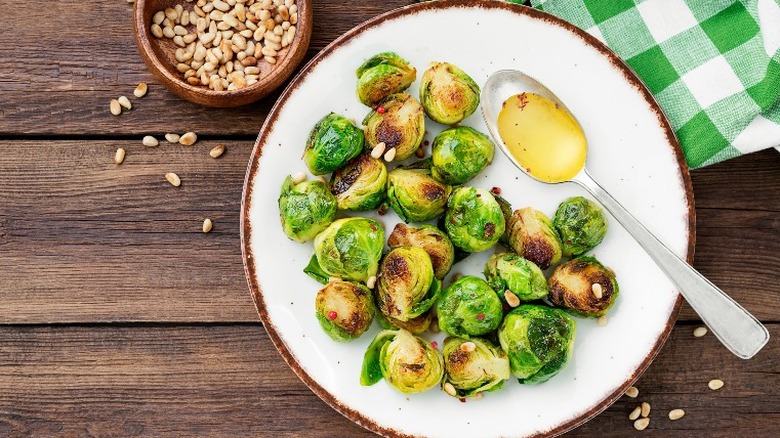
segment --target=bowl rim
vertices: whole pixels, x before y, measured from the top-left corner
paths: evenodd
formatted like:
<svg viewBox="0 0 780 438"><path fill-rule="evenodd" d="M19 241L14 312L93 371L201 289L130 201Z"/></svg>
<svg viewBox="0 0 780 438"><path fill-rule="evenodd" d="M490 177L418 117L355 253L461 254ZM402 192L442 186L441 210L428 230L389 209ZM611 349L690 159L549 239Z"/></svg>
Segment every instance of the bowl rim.
<svg viewBox="0 0 780 438"><path fill-rule="evenodd" d="M343 34L325 47L299 71L274 104L258 134L247 168L242 195L240 219L240 232L242 255L247 282L257 311L270 338L284 360L304 384L331 407L354 423L383 436L397 438L412 438L417 437L378 424L368 417L344 404L306 373L287 347L267 313L261 288L255 276L255 263L250 242L252 227L249 219L251 198L256 173L259 171L259 160L262 155L262 146L280 113L280 109L313 68L351 38L386 21L423 11L463 8L501 9L567 29L575 37L579 37L584 43L600 52L628 82L638 90L658 119L658 123L665 133L679 167L688 211L688 245L685 258L689 265L693 263L696 234L696 221L693 189L688 166L680 145L668 120L656 99L629 66L601 41L579 28L551 14L529 7L512 3L489 0L451 0L446 2L422 2L392 10L361 23ZM625 392L648 368L658 354L670 335L679 314L682 303L682 296L678 294L673 308L662 332L648 354L630 377L612 393L580 415L549 430L533 435L528 438L544 438L555 437L570 431L587 422L616 402Z"/></svg>
<svg viewBox="0 0 780 438"><path fill-rule="evenodd" d="M152 47L152 39L156 39L151 33L149 26L144 19L145 8L150 6L150 0L137 0L134 12L134 35L137 47L147 65L148 70L156 77L170 90L181 97L190 100L189 96L193 94L209 100L220 100L241 99L246 105L265 96L278 87L291 76L304 57L310 43L313 26L313 14L311 0L297 0L299 18L296 24L296 33L292 43L287 47L288 53L269 73L259 79L257 83L235 90L216 91L206 87L191 85L181 77L174 74L166 68L157 66L155 62L162 64L168 62L159 58ZM183 6L195 3L176 1Z"/></svg>

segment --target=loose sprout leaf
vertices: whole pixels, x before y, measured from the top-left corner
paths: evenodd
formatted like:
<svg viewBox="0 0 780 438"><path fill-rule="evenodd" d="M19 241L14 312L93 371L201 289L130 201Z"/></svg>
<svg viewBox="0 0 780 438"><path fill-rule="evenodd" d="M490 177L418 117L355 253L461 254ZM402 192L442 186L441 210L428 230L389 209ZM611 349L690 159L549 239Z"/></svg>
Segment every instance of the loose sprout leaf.
<svg viewBox="0 0 780 438"><path fill-rule="evenodd" d="M316 255L313 255L310 260L308 264L303 270L304 274L305 273L315 280L323 284L327 284L330 277L327 273L323 271L317 259Z"/></svg>
<svg viewBox="0 0 780 438"><path fill-rule="evenodd" d="M440 280L434 279L431 286L428 291L424 299L414 305L409 315L414 318L421 315L430 309L435 303L439 297L441 293L442 288L441 287L442 284Z"/></svg>
<svg viewBox="0 0 780 438"><path fill-rule="evenodd" d="M360 378L360 384L363 386L371 386L382 379L381 362L380 358L382 349L387 343L391 342L395 335L395 332L391 330L385 330L378 334L369 346L365 353Z"/></svg>

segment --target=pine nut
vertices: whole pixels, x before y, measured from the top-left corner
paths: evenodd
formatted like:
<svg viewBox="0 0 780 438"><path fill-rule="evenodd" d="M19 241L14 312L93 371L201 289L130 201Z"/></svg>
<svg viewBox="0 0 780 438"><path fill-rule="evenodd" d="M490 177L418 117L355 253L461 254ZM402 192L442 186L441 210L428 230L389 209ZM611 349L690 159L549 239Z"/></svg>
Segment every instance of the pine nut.
<svg viewBox="0 0 780 438"><path fill-rule="evenodd" d="M600 283L593 283L591 287L593 295L598 299L602 299L603 295L603 289Z"/></svg>
<svg viewBox="0 0 780 438"><path fill-rule="evenodd" d="M115 116L119 116L122 112L122 108L119 102L115 99L111 99L110 104L110 110L111 114Z"/></svg>
<svg viewBox="0 0 780 438"><path fill-rule="evenodd" d="M708 387L712 390L717 390L721 389L724 385L723 381L719 379L714 379L710 381L709 380Z"/></svg>
<svg viewBox="0 0 780 438"><path fill-rule="evenodd" d="M180 137L179 142L181 144L187 146L193 145L197 140L197 135L193 132L187 132Z"/></svg>
<svg viewBox="0 0 780 438"><path fill-rule="evenodd" d="M292 175L292 180L293 184L298 184L304 181L306 181L307 177L306 173L302 172L298 172Z"/></svg>
<svg viewBox="0 0 780 438"><path fill-rule="evenodd" d="M520 305L520 301L518 297L512 291L508 290L507 289L504 293L504 297L508 305L513 308L517 307Z"/></svg>
<svg viewBox="0 0 780 438"><path fill-rule="evenodd" d="M277 63L277 59L275 57L269 56L264 56L264 58L263 58L267 63L272 64L272 65Z"/></svg>
<svg viewBox="0 0 780 438"><path fill-rule="evenodd" d="M697 327L693 332L693 336L698 338L701 337L705 336L707 334L708 330L707 328L702 326L703 327Z"/></svg>
<svg viewBox="0 0 780 438"><path fill-rule="evenodd" d="M156 23L151 25L151 33L157 38L163 38L164 34L162 29L159 24L156 24Z"/></svg>
<svg viewBox="0 0 780 438"><path fill-rule="evenodd" d="M605 315L603 315L597 319L597 325L600 326L606 326L608 323L608 317Z"/></svg>
<svg viewBox="0 0 780 438"><path fill-rule="evenodd" d="M396 153L396 148L392 147L394 148L391 148L385 153L384 158L386 162L391 162L395 159Z"/></svg>
<svg viewBox="0 0 780 438"><path fill-rule="evenodd" d="M640 418L634 422L634 428L639 431L645 430L649 425L651 419L647 418Z"/></svg>
<svg viewBox="0 0 780 438"><path fill-rule="evenodd" d="M178 18L178 13L172 8L166 8L164 12L165 15L169 20L174 21Z"/></svg>
<svg viewBox="0 0 780 438"><path fill-rule="evenodd" d="M165 135L165 139L170 143L178 143L180 138L181 137L177 134L173 133L168 133L166 134Z"/></svg>
<svg viewBox="0 0 780 438"><path fill-rule="evenodd" d="M171 27L165 26L162 30L163 35L167 38L173 38L175 35L175 33Z"/></svg>
<svg viewBox="0 0 780 438"><path fill-rule="evenodd" d="M184 27L180 25L177 25L173 28L175 35L183 36L188 34L188 31Z"/></svg>
<svg viewBox="0 0 780 438"><path fill-rule="evenodd" d="M675 421L680 419L684 417L686 412L682 409L674 409L669 412L668 416L670 420Z"/></svg>
<svg viewBox="0 0 780 438"><path fill-rule="evenodd" d="M475 343L469 341L462 343L459 347L461 351L466 352L471 352L475 351L476 347Z"/></svg>
<svg viewBox="0 0 780 438"><path fill-rule="evenodd" d="M443 385L443 390L449 395L455 397L457 397L457 393L455 387L449 382L445 382Z"/></svg>
<svg viewBox="0 0 780 438"><path fill-rule="evenodd" d="M651 408L650 404L646 402L642 402L640 406L641 406L641 416L645 418L649 417L650 412Z"/></svg>
<svg viewBox="0 0 780 438"><path fill-rule="evenodd" d="M165 16L165 12L163 11L159 11L154 14L153 19L153 23L159 25L161 24L166 17Z"/></svg>
<svg viewBox="0 0 780 438"><path fill-rule="evenodd" d="M167 173L166 172L165 177L168 182L175 187L179 187L181 183L181 181L178 175L174 173Z"/></svg>
<svg viewBox="0 0 780 438"><path fill-rule="evenodd" d="M220 157L225 151L226 150L224 145L218 145L210 150L209 154L210 156L211 157L215 159Z"/></svg>
<svg viewBox="0 0 780 438"><path fill-rule="evenodd" d="M124 108L128 110L132 109L132 105L128 98L125 96L120 96L118 99L118 103Z"/></svg>
<svg viewBox="0 0 780 438"><path fill-rule="evenodd" d="M118 165L122 164L125 158L126 152L124 148L118 148L115 153L114 162Z"/></svg>
<svg viewBox="0 0 780 438"><path fill-rule="evenodd" d="M213 224L213 223L209 218L205 219L203 223L202 228L203 233L208 233L212 230Z"/></svg>
<svg viewBox="0 0 780 438"><path fill-rule="evenodd" d="M374 146L372 150L371 155L373 158L378 159L383 155L385 151L386 145L384 142L381 142Z"/></svg>
<svg viewBox="0 0 780 438"><path fill-rule="evenodd" d="M377 279L376 276L372 276L367 280L366 285L369 289L374 289L375 285Z"/></svg>
<svg viewBox="0 0 780 438"><path fill-rule="evenodd" d="M641 408L640 406L636 406L633 411L629 414L628 418L633 421L638 419L640 416L641 412Z"/></svg>
<svg viewBox="0 0 780 438"><path fill-rule="evenodd" d="M639 393L639 389L633 386L631 386L626 390L625 395L631 398L635 398L638 397Z"/></svg>
<svg viewBox="0 0 780 438"><path fill-rule="evenodd" d="M143 145L149 147L155 147L159 145L159 142L155 137L147 135L147 136L143 137L142 142Z"/></svg>
<svg viewBox="0 0 780 438"><path fill-rule="evenodd" d="M145 96L148 90L148 87L146 83L142 82L138 84L133 93L135 97L140 98Z"/></svg>
<svg viewBox="0 0 780 438"><path fill-rule="evenodd" d="M260 73L260 69L257 67L249 66L251 67L247 67L244 69L244 73L248 75L257 75Z"/></svg>

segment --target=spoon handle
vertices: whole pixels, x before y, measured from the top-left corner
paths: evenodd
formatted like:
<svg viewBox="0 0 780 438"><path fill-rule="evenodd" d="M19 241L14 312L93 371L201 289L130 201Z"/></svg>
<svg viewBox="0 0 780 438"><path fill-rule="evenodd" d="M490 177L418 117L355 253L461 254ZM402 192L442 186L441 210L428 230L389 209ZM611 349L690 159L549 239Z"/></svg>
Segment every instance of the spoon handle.
<svg viewBox="0 0 780 438"><path fill-rule="evenodd" d="M751 314L668 248L592 178L584 169L574 180L593 195L634 238L644 249L679 289L684 297L715 335L732 353L743 359L749 359L759 352L769 340L769 334L766 328Z"/></svg>

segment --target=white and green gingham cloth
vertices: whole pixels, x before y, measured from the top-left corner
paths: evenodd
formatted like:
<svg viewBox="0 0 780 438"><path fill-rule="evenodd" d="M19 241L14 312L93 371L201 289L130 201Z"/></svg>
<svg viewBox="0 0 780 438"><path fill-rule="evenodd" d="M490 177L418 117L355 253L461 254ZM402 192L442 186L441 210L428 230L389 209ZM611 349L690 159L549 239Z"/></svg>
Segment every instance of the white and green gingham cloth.
<svg viewBox="0 0 780 438"><path fill-rule="evenodd" d="M636 72L659 102L671 123L681 144L690 168L702 167L744 154L780 145L780 0L530 0L534 7L557 16L585 30L606 44Z"/></svg>

